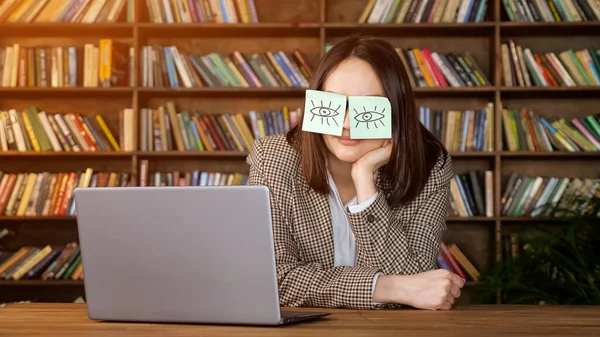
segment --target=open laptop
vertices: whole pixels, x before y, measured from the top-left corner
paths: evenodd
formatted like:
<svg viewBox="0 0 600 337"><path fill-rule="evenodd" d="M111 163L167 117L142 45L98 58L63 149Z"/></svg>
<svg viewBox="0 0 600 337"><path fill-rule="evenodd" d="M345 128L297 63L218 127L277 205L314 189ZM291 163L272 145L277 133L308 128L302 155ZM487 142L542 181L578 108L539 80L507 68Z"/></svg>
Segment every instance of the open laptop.
<svg viewBox="0 0 600 337"><path fill-rule="evenodd" d="M74 191L79 237L85 276L84 280L88 315L93 320L256 325L277 325L299 322L326 316L328 312L281 311L279 303L269 196L267 186L189 186L185 187L143 187L79 188Z"/></svg>

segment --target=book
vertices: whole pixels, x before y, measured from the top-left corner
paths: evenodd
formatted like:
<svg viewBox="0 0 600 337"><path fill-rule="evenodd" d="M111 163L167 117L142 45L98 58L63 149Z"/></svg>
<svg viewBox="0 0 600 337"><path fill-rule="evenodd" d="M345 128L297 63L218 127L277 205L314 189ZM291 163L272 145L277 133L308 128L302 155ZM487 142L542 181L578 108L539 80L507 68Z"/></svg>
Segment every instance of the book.
<svg viewBox="0 0 600 337"><path fill-rule="evenodd" d="M230 151L249 152L255 139L286 132L298 122L301 117L301 108L291 109L286 106L264 111L251 110L247 115L240 113L234 114L226 112L207 113L196 110L178 110L173 100L154 108L142 108L140 112L140 123L139 142L141 151L163 152L168 151Z"/></svg>
<svg viewBox="0 0 600 337"><path fill-rule="evenodd" d="M567 216L569 212L578 212L583 215L600 216L600 212L596 214L590 214L588 205L592 197L600 198L600 179L592 177L541 176L527 175L514 172L502 176L501 215L511 217L534 217L557 218Z"/></svg>
<svg viewBox="0 0 600 337"><path fill-rule="evenodd" d="M512 39L501 44L502 83L506 86L527 87L537 86L548 87L562 87L595 86L600 85L600 49L594 48L573 48L556 52L552 51L533 53L531 49L517 44Z"/></svg>
<svg viewBox="0 0 600 337"><path fill-rule="evenodd" d="M462 23L473 22L478 23L484 20L489 1L485 0L374 0L368 0L358 20L358 23L376 24L391 23Z"/></svg>
<svg viewBox="0 0 600 337"><path fill-rule="evenodd" d="M31 172L27 173L7 172L0 172L0 216L15 216L19 217L36 216L76 216L75 202L73 193L76 188L99 187L117 187L130 186L131 173L127 172L114 172L96 171L88 167L85 171L59 172Z"/></svg>
<svg viewBox="0 0 600 337"><path fill-rule="evenodd" d="M48 0L23 1L21 0L7 0L0 3L0 22L13 23L81 23L87 24L100 23L131 22L133 18L130 8L134 0L98 0L76 1Z"/></svg>
<svg viewBox="0 0 600 337"><path fill-rule="evenodd" d="M97 44L85 43L81 46L32 46L16 43L0 48L0 87L24 88L29 87L40 87L47 88L84 87L88 88L101 87L122 87L133 86L133 70L134 48L128 44L111 38L101 38Z"/></svg>
<svg viewBox="0 0 600 337"><path fill-rule="evenodd" d="M23 110L11 109L4 111L0 110L0 152L16 151L21 152L101 152L134 151L134 110L129 108L118 111L118 123L114 123L106 117L99 114L86 114L78 112L61 113L41 110L33 105Z"/></svg>
<svg viewBox="0 0 600 337"><path fill-rule="evenodd" d="M154 23L165 23L169 24L180 23L258 23L259 21L254 0L197 0L193 1L185 0L172 0L168 1L156 0L148 0L146 3L150 21Z"/></svg>
<svg viewBox="0 0 600 337"><path fill-rule="evenodd" d="M600 2L596 0L542 1L533 0L502 0L502 9L510 21L515 22L569 22L598 21L600 17Z"/></svg>
<svg viewBox="0 0 600 337"><path fill-rule="evenodd" d="M457 53L444 53L431 50L427 48L396 47L395 49L409 76L409 81L413 87L488 87L492 85L486 74L480 67L473 56L469 52Z"/></svg>
<svg viewBox="0 0 600 337"><path fill-rule="evenodd" d="M242 53L236 50L226 55L213 52L206 54L186 52L175 46L148 45L141 48L141 87L165 88L229 87L246 88L279 88L283 87L294 88L307 88L313 75L313 67L309 64L305 55L298 49L293 50L258 53Z"/></svg>
<svg viewBox="0 0 600 337"><path fill-rule="evenodd" d="M70 242L64 246L56 245L47 245L43 247L27 246L23 246L15 252L2 251L1 254L7 257L0 264L0 279L11 281L28 280L37 280L49 282L56 280L73 280L71 281L83 280L83 265L81 259L80 245L76 242Z"/></svg>
<svg viewBox="0 0 600 337"><path fill-rule="evenodd" d="M553 152L557 151L576 152L600 152L600 115L589 115L580 118L576 117L545 116L524 107L516 108L502 107L502 133L503 149L509 151Z"/></svg>
<svg viewBox="0 0 600 337"><path fill-rule="evenodd" d="M494 104L490 102L481 108L465 110L453 109L434 109L424 106L419 106L419 119L422 125L430 131L437 139L441 141L450 152L467 152L476 151L487 152L494 151Z"/></svg>

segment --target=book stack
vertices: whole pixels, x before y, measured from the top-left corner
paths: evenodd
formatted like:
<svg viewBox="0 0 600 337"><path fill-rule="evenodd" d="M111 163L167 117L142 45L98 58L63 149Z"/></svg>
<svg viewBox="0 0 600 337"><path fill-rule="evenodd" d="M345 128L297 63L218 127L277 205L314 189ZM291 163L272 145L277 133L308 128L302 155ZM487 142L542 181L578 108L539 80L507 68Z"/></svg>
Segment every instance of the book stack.
<svg viewBox="0 0 600 337"><path fill-rule="evenodd" d="M13 151L24 152L28 151L39 152L49 151L58 152L80 152L84 151L99 152L134 151L134 109L126 109L119 111L119 128L110 127L110 122L102 116L97 114L92 117L87 117L82 114L74 112L62 113L52 113L39 110L35 107L30 107L20 112L15 109L0 112L0 152Z"/></svg>
<svg viewBox="0 0 600 337"><path fill-rule="evenodd" d="M483 22L485 15L488 1L484 0L386 0L369 0L358 21L360 23L367 23L371 24L382 23L454 23Z"/></svg>
<svg viewBox="0 0 600 337"><path fill-rule="evenodd" d="M0 22L19 23L84 23L88 24L99 23L113 23L119 21L124 11L127 11L127 21L131 23L132 19L133 1L129 0L114 0L110 1L102 0L72 1L40 0L31 1L21 0L7 0L0 3Z"/></svg>
<svg viewBox="0 0 600 337"><path fill-rule="evenodd" d="M302 52L297 49L290 52L285 51L245 54L235 51L228 55L223 55L214 52L203 55L184 52L175 46L162 46L154 45L142 47L141 54L142 62L141 77L143 87L169 87L173 88L216 87L260 88L267 87L284 87L307 88L313 73L311 68Z"/></svg>
<svg viewBox="0 0 600 337"><path fill-rule="evenodd" d="M396 50L405 68L409 75L409 79L413 87L470 87L491 86L491 83L472 57L468 51L461 54L453 53L443 53L433 52L426 48L421 49L417 48L401 48L397 47Z"/></svg>
<svg viewBox="0 0 600 337"><path fill-rule="evenodd" d="M478 281L480 277L480 273L458 247L455 243L448 244L442 241L440 244L440 253L438 256L438 262L441 268L445 269L454 273L466 280Z"/></svg>
<svg viewBox="0 0 600 337"><path fill-rule="evenodd" d="M290 111L288 107L284 106L280 109L263 111L250 111L248 122L244 114L218 113L203 113L196 111L177 111L174 102L170 101L163 106L156 108L142 108L140 115L140 150L157 152L166 151L232 151L249 152L255 139L286 132L300 119L300 109Z"/></svg>
<svg viewBox="0 0 600 337"><path fill-rule="evenodd" d="M510 21L517 22L566 22L589 21L598 21L600 17L600 1L596 0L571 0L563 1L549 0L545 1L533 0L503 0L502 5Z"/></svg>
<svg viewBox="0 0 600 337"><path fill-rule="evenodd" d="M502 68L504 85L525 87L536 86L551 87L564 86L568 87L583 86L595 86L600 85L600 49L592 48L570 49L559 52L532 53L530 49L516 44L512 39L501 45Z"/></svg>
<svg viewBox="0 0 600 337"><path fill-rule="evenodd" d="M0 172L0 215L9 216L75 216L75 205L73 195L74 188L82 187L119 187L128 186L130 182L130 174L123 172L97 172L89 168L82 172L63 172L53 173L49 172L29 173L22 173Z"/></svg>
<svg viewBox="0 0 600 337"><path fill-rule="evenodd" d="M24 246L12 254L8 252L3 252L0 256L0 279L9 280L41 280L45 281L60 280L83 280L83 267L79 244L75 242L70 242L63 247L47 245L42 248L31 246Z"/></svg>
<svg viewBox="0 0 600 337"><path fill-rule="evenodd" d="M456 174L451 181L450 192L449 214L453 216L468 217L475 216L494 217L493 210L494 205L493 200L493 170L478 171L474 169L463 174Z"/></svg>
<svg viewBox="0 0 600 337"><path fill-rule="evenodd" d="M49 87L53 88L62 87L118 87L131 86L133 79L131 75L133 68L133 49L128 44L110 39L100 39L98 45L90 43L84 43L83 48L76 46L23 46L17 43L4 47L0 47L0 87Z"/></svg>
<svg viewBox="0 0 600 337"><path fill-rule="evenodd" d="M193 1L187 0L171 0L167 1L157 0L146 0L150 21L154 23L255 23L259 23L254 0L197 0Z"/></svg>
<svg viewBox="0 0 600 337"><path fill-rule="evenodd" d="M502 115L503 145L505 150L514 151L524 151L547 152L559 151L578 152L600 152L600 114L588 116L584 118L542 117L531 110L524 108L520 110L503 108Z"/></svg>
<svg viewBox="0 0 600 337"><path fill-rule="evenodd" d="M195 170L188 172L182 172L178 170L175 170L171 172L155 172L151 173L146 177L145 172L147 172L148 166L147 160L142 160L140 163L142 171L140 185L143 186L222 186L243 185L247 184L248 177L246 174L238 173L214 172Z"/></svg>
<svg viewBox="0 0 600 337"><path fill-rule="evenodd" d="M486 152L494 150L494 129L493 125L494 121L494 105L490 102L483 109L463 110L449 110L433 109L423 106L419 107L420 119L421 123L441 141L450 152L460 152L481 151Z"/></svg>
<svg viewBox="0 0 600 337"><path fill-rule="evenodd" d="M586 177L530 176L516 173L511 173L503 183L503 193L501 201L501 212L502 216L519 217L563 217L570 211L576 211L586 215L586 207L590 199L594 197L600 197L600 179L596 178ZM599 212L594 216L600 216Z"/></svg>

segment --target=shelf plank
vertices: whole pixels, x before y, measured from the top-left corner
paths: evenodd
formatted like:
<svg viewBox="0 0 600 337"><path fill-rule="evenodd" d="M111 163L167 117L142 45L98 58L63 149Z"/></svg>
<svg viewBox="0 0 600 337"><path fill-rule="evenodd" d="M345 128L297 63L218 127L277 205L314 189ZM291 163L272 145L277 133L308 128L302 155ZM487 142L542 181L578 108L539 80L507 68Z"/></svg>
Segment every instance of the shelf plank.
<svg viewBox="0 0 600 337"><path fill-rule="evenodd" d="M178 151L158 152L144 151L122 152L90 152L86 151L80 152L53 152L51 151L39 152L26 151L28 152L11 151L7 152L0 152L0 158L4 157L9 158L46 158L50 157L63 158L125 158L135 155L141 158L156 159L167 158L208 158L243 159L248 156L249 152L231 151ZM517 151L494 151L490 152L478 151L471 151L469 152L453 152L449 154L454 158L493 158L497 156L509 158L537 158L542 159L565 158L581 158L600 159L600 151L594 152L567 152L563 151L545 152Z"/></svg>
<svg viewBox="0 0 600 337"><path fill-rule="evenodd" d="M403 23L397 24L393 23L383 24L369 24L333 22L324 23L327 36L343 36L355 33L368 33L380 36L401 36L405 35L416 36L484 36L490 35L493 31L495 26L494 22L473 23Z"/></svg>
<svg viewBox="0 0 600 337"><path fill-rule="evenodd" d="M500 32L501 36L555 36L584 35L596 35L600 34L600 22L596 21L584 21L580 22L500 22Z"/></svg>
<svg viewBox="0 0 600 337"><path fill-rule="evenodd" d="M187 96L201 94L211 95L215 94L236 95L250 95L273 96L287 95L302 96L307 88L291 88L287 87L273 88L215 87L175 88L126 87L95 88L81 87L0 87L0 94L4 93L13 95L30 94L40 95L47 94L53 95L57 94L82 95L90 94L105 95L125 94L130 95L135 91L142 95ZM596 94L600 93L600 86L554 87L543 87L539 86L525 87L487 86L485 87L416 87L412 90L419 95L427 95L431 94L440 95L454 94L467 95L487 94L499 91L504 94L548 94L554 96L558 93L591 93Z"/></svg>
<svg viewBox="0 0 600 337"><path fill-rule="evenodd" d="M583 158L600 159L600 151L596 152L568 152L564 151L542 152L520 151L503 151L498 153L501 157L512 158L520 158L527 159L538 158L542 159L563 158Z"/></svg>
<svg viewBox="0 0 600 337"><path fill-rule="evenodd" d="M182 97L215 96L256 97L304 97L306 89L304 88L251 88L229 87L200 87L196 88L140 88L136 89L141 99L158 96L165 97Z"/></svg>
<svg viewBox="0 0 600 337"><path fill-rule="evenodd" d="M247 37L297 37L312 36L318 39L321 25L316 22L267 22L263 23L233 23L229 24L209 23L184 23L180 24L158 23L141 23L137 24L140 35L142 39L163 37L179 37L183 38L206 37L238 36Z"/></svg>
<svg viewBox="0 0 600 337"><path fill-rule="evenodd" d="M145 152L141 151L136 153L140 159L149 158L174 158L172 157L181 158L211 157L228 158L246 158L249 154L248 152L232 151L205 151L201 152L195 151L181 151L159 152Z"/></svg>
<svg viewBox="0 0 600 337"><path fill-rule="evenodd" d="M597 97L600 92L600 86L586 86L566 87L562 86L558 87L545 87L541 86L521 87L512 87L502 86L498 88L501 94L502 99L507 98L567 98L572 97L576 98L581 97Z"/></svg>
<svg viewBox="0 0 600 337"><path fill-rule="evenodd" d="M77 286L79 287L84 286L84 282L79 280L73 281L75 280L15 280L0 280L0 286L34 286L38 287L47 286Z"/></svg>
<svg viewBox="0 0 600 337"><path fill-rule="evenodd" d="M74 216L0 216L0 221L22 221L33 222L54 221L75 221L77 218Z"/></svg>
<svg viewBox="0 0 600 337"><path fill-rule="evenodd" d="M0 87L0 95L4 96L8 96L12 98L36 99L41 98L47 98L74 99L83 97L88 98L119 97L132 97L135 88L127 87L119 87L103 88L99 87L95 88L81 87Z"/></svg>
<svg viewBox="0 0 600 337"><path fill-rule="evenodd" d="M136 153L134 152L120 152L115 151L109 152L93 152L89 151L73 152L57 152L51 151L37 152L29 151L25 152L13 151L7 152L0 152L0 158L4 157L15 158L46 158L50 157L63 158L117 158L130 157Z"/></svg>
<svg viewBox="0 0 600 337"><path fill-rule="evenodd" d="M0 37L83 37L87 38L92 37L112 38L125 37L133 37L134 24L130 23L95 23L91 24L79 23L0 23Z"/></svg>

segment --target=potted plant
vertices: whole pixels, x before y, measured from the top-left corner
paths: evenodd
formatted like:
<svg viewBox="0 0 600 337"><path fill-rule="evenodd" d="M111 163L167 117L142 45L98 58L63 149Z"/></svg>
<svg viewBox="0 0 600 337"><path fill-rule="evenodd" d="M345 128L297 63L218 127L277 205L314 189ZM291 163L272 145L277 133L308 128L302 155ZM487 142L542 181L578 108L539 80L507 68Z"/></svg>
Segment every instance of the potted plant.
<svg viewBox="0 0 600 337"><path fill-rule="evenodd" d="M538 304L583 305L600 304L600 198L597 196L589 198L579 198L567 208L552 210L554 217L563 220L557 230L551 230L548 226L528 224L524 233L538 232L529 238L520 239L520 248L517 256L510 259L504 259L482 275L481 282L475 297L476 302L489 303L516 304Z"/></svg>

